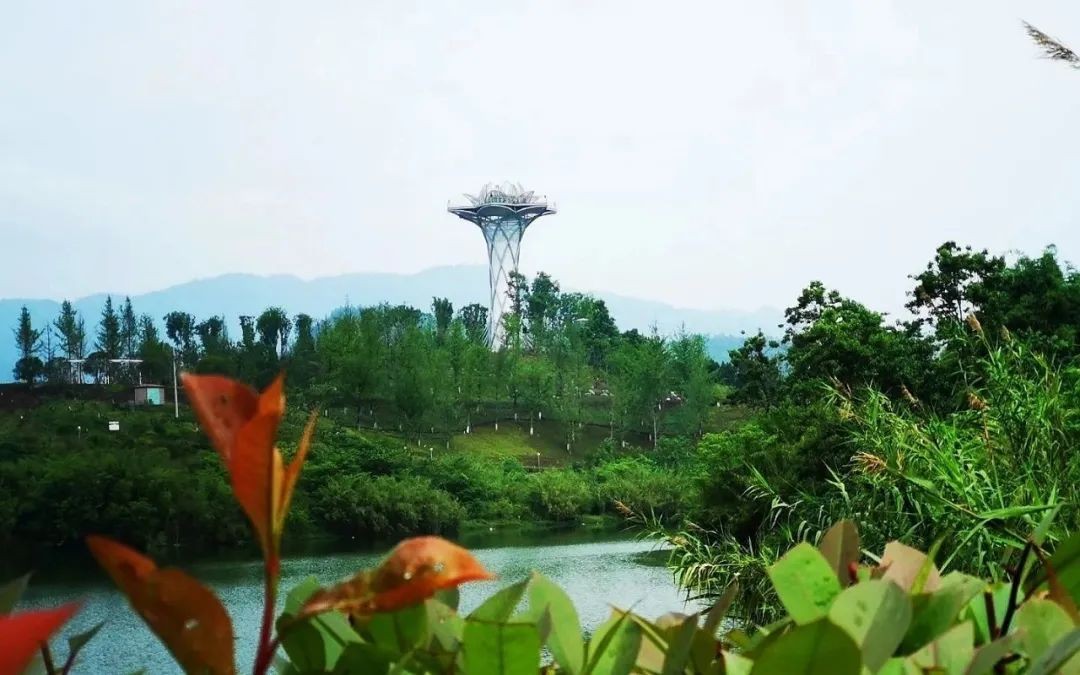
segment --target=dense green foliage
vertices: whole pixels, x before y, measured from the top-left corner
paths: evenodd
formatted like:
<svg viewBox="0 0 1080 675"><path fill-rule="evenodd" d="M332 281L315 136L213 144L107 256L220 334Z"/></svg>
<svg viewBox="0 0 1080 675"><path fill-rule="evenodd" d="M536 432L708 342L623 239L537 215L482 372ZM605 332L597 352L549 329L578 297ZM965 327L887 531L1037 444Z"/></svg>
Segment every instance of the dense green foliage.
<svg viewBox="0 0 1080 675"><path fill-rule="evenodd" d="M743 582L738 607L753 621L769 621L780 611L764 573L780 553L800 541L815 541L830 522L845 516L864 523L863 539L872 551L895 537L927 549L942 537L951 544L939 561L943 568L993 577L1024 548L1025 538L1049 512L1058 514L1047 535L1052 543L1080 528L1080 413L1080 274L1059 262L1052 247L1037 258L1021 257L1013 262L947 242L923 271L915 276L909 306L914 319L889 325L882 316L814 281L787 311L784 339L771 345L759 334L734 351L724 376L736 387L733 397L759 409L744 427L702 437L690 466L703 497L692 528L672 531L651 521L653 530L673 545L672 561L677 579L695 594L717 596L737 574Z"/></svg>
<svg viewBox="0 0 1080 675"><path fill-rule="evenodd" d="M334 611L309 618L300 609L320 588L312 578L292 590L278 624L287 661L280 665L285 673L530 673L546 660L556 672L585 675L604 673L774 675L813 673L836 675L931 673L958 675L1073 673L1080 667L1080 617L1075 606L1080 597L1080 536L1065 544L1053 560L1040 564L1035 555L1027 556L1010 584L986 581L957 572L941 575L929 556L895 541L886 546L878 564L866 565L855 526L845 521L827 531L819 550L804 543L793 548L767 569L768 586L783 608L782 618L750 633L723 622L735 599L734 586L707 612L646 618L616 604L609 619L589 636L583 634L571 597L540 573L499 590L467 616L457 614L457 593L444 594L405 609L363 617ZM1044 588L1048 572L1071 581L1027 597L1022 591Z"/></svg>
<svg viewBox="0 0 1080 675"><path fill-rule="evenodd" d="M190 417L173 418L171 409L122 410L100 402L65 401L0 416L0 544L73 545L89 532L109 534L151 550L164 550L175 543L201 550L231 546L245 540L243 516L230 500L227 476ZM695 501L679 480L652 458L612 449L610 443L554 470L530 471L508 446L503 454L477 454L455 449L419 447L395 435L354 429L325 416L320 422L302 482L298 486L290 528L294 537L329 535L387 541L415 533L455 533L467 521L490 523L578 523L587 515L615 514L615 499L676 519ZM286 417L284 451L298 438L303 420L298 415ZM523 430L508 422L499 436L509 442ZM107 431L108 420L120 422L120 431ZM566 452L554 447L554 458Z"/></svg>

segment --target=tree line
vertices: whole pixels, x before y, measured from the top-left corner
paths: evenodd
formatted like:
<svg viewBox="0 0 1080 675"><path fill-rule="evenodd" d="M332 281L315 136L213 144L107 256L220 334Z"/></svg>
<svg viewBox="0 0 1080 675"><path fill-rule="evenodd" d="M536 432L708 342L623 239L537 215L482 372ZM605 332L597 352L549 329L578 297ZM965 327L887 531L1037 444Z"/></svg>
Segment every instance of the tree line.
<svg viewBox="0 0 1080 675"><path fill-rule="evenodd" d="M1080 272L1059 260L1056 247L1050 246L1037 256L1020 256L1011 263L1001 256L950 241L940 245L923 271L909 276L913 282L906 306L911 316L897 321L813 280L786 311L782 337L774 340L759 332L730 353L730 362L722 368L721 378L735 387L734 398L769 411L790 402L804 404L819 397L821 383L835 382L849 388L872 386L891 396L918 397L922 405L944 412L966 405L966 394L978 373L970 369L978 348L971 345L969 322L974 321L997 340L1005 333L1027 341L1033 348L1060 364L1080 356Z"/></svg>
<svg viewBox="0 0 1080 675"><path fill-rule="evenodd" d="M41 328L34 327L27 307L23 305L14 334L19 356L13 371L16 380L24 383L73 384L91 382L95 384L132 384L139 381L159 383L170 379L174 360L179 368L211 370L217 365L232 365L240 356L247 371L257 372L277 364L287 352L292 330L296 330L295 346L302 348L311 337L313 320L303 313L291 318L279 307L270 307L258 316L240 316L242 339L235 343L230 340L224 316L213 316L200 321L190 313L175 310L162 317L160 324L149 314L137 315L128 296L118 310L108 295L92 335L88 330L85 318L76 311L70 301L64 300L55 320ZM164 326L164 339L159 326Z"/></svg>
<svg viewBox="0 0 1080 675"><path fill-rule="evenodd" d="M21 382L124 384L170 382L173 368L232 376L262 386L284 368L291 394L308 403L349 410L359 423L413 434L469 432L475 423L512 415L531 426L543 419L557 420L564 430L567 450L572 450L582 424L607 425L612 437L640 436L655 445L665 433L699 435L704 429L709 408L716 402L719 367L707 354L703 337L682 333L668 338L656 332L620 331L603 301L585 294L566 292L548 274L540 273L530 280L518 274L512 278L504 342L493 349L487 342L487 308L476 303L456 309L448 299L435 297L428 312L409 306L342 307L320 322L305 314L290 316L280 307L270 307L258 315L239 316L240 339L232 339L224 316L201 319L178 310L162 316L163 336L151 315L137 315L128 297L118 311L109 296L91 337L84 320L66 300L57 319L43 328L34 327L25 306L14 332L20 355L14 373Z"/></svg>

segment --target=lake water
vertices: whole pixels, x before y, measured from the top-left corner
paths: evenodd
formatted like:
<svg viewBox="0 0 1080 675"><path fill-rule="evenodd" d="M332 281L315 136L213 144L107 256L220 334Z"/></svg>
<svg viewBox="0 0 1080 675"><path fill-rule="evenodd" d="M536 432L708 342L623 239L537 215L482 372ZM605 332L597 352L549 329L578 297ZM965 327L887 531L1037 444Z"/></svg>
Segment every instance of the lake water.
<svg viewBox="0 0 1080 675"><path fill-rule="evenodd" d="M669 572L652 557L653 543L577 533L548 536L525 545L520 538L510 544L496 536L466 543L481 562L499 577L498 581L468 584L461 588L460 610L467 613L498 588L520 580L535 569L552 578L566 590L575 603L585 629L593 629L609 617L611 604L633 608L636 612L652 619L666 612L688 609ZM19 608L47 607L78 599L84 605L62 635L76 634L103 620L108 623L84 650L74 671L78 673L130 673L141 668L151 674L180 672L165 650L117 591L99 576L88 580L32 584ZM232 617L237 643L238 672L249 672L261 617L261 561L195 563L185 567L217 592ZM282 594L312 574L324 585L350 576L360 569L377 564L383 552L333 554L290 558L282 562ZM66 653L66 640L54 640L53 652Z"/></svg>

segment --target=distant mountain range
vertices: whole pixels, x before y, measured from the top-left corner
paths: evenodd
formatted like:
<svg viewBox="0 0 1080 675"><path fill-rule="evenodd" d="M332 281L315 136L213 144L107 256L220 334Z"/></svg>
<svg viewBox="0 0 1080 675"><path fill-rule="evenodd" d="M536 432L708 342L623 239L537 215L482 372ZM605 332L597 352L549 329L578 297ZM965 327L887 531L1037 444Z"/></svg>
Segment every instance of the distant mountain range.
<svg viewBox="0 0 1080 675"><path fill-rule="evenodd" d="M446 297L458 308L473 302L487 303L487 269L480 266L435 267L415 274L360 273L306 280L288 275L263 276L244 274L230 274L187 282L158 291L130 296L136 313L152 315L159 322L168 311L186 311L200 318L223 314L235 340L239 335L239 315L257 314L269 306L281 306L291 315L303 312L321 319L343 305L366 306L385 302L429 309L433 296ZM740 331L774 332L782 313L770 307L754 311L685 309L666 304L603 292L590 293L604 300L621 330L635 328L645 331L655 324L661 333L673 333L683 326L686 331L709 336L710 353L718 360L726 359L727 351L741 343ZM57 317L61 303L55 299L0 299L0 328L10 329L0 334L0 382L10 381L17 354L12 333L22 305L28 306L34 326L40 328ZM71 301L85 320L91 343L107 294L99 293ZM118 309L125 293L111 293Z"/></svg>

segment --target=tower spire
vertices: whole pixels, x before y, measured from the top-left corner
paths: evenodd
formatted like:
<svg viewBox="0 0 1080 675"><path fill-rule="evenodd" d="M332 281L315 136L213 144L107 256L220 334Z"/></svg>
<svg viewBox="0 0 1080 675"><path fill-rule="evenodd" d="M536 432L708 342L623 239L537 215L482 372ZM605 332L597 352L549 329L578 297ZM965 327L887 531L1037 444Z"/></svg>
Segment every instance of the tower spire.
<svg viewBox="0 0 1080 675"><path fill-rule="evenodd" d="M504 318L509 302L509 285L511 273L517 272L520 258L520 246L524 232L531 223L541 216L556 213L555 207L548 204L546 197L537 196L533 191L527 191L519 184L505 183L500 186L489 183L476 195L465 194L470 203L464 206L448 206L449 212L473 223L480 228L487 245L489 264L489 285L490 291L487 334L489 346L496 348L503 343L505 336Z"/></svg>

